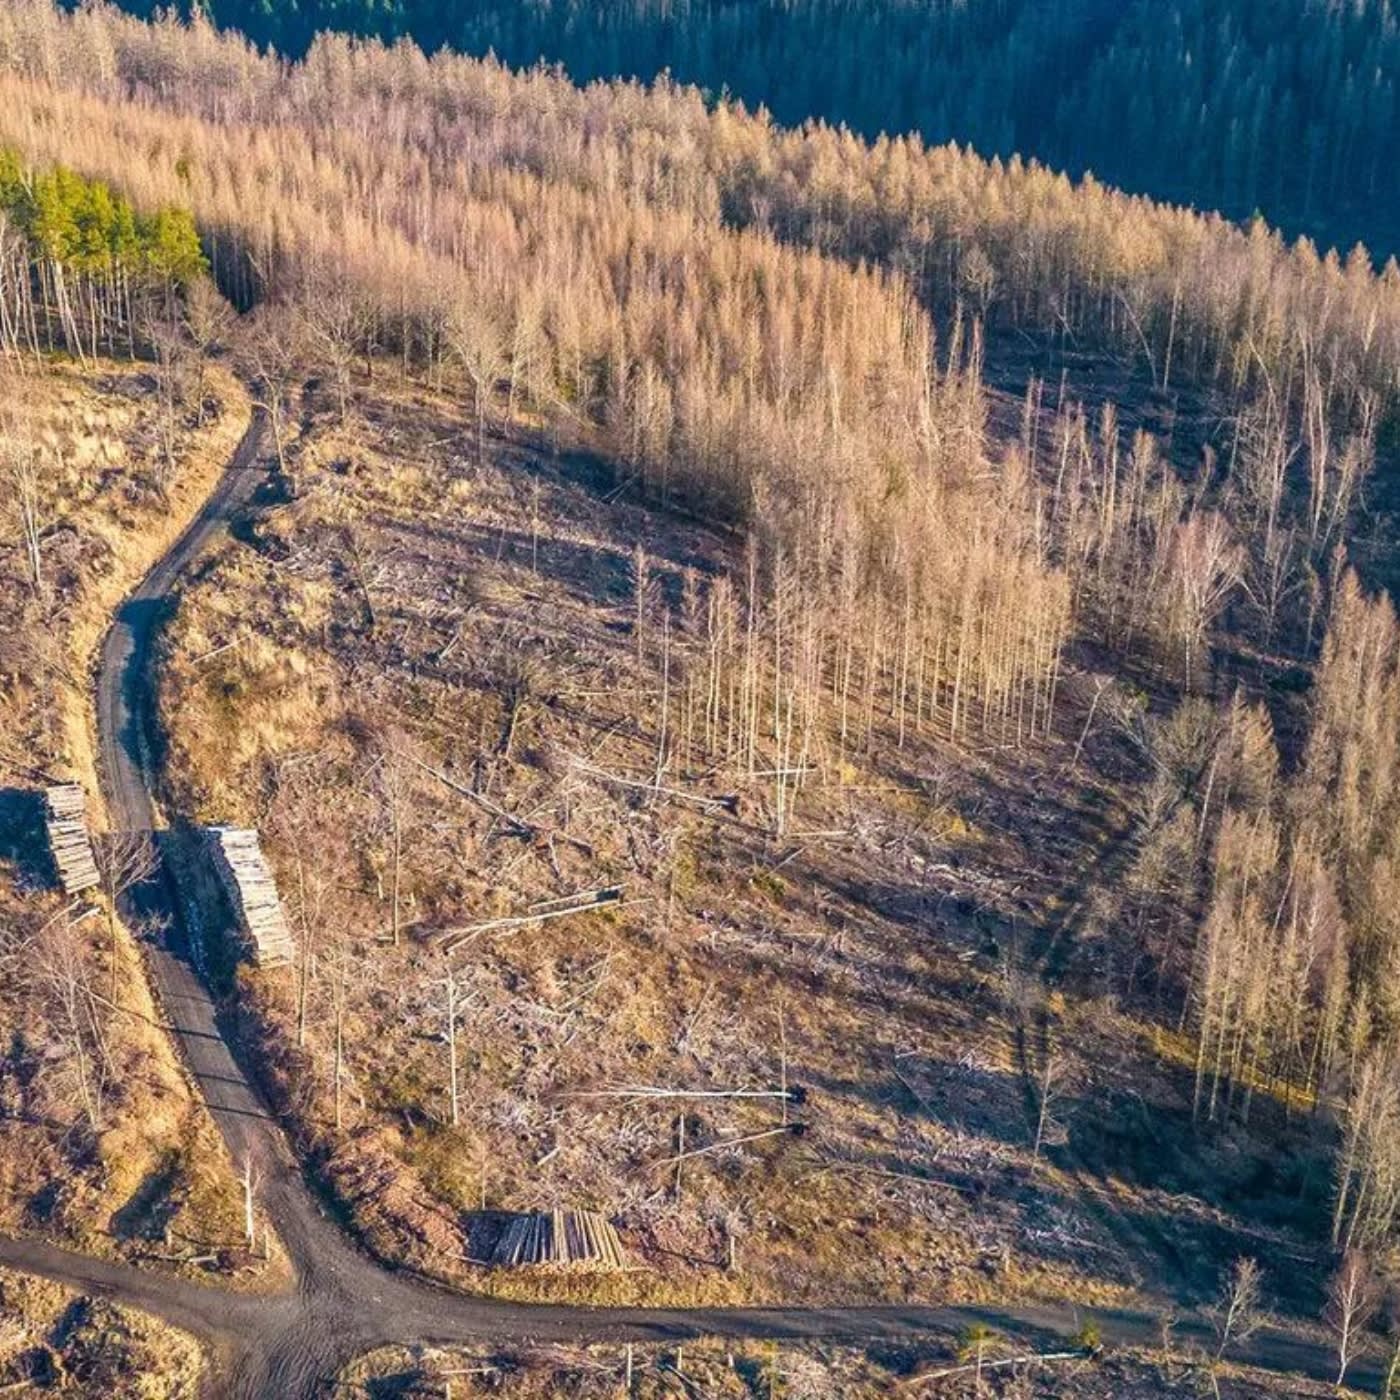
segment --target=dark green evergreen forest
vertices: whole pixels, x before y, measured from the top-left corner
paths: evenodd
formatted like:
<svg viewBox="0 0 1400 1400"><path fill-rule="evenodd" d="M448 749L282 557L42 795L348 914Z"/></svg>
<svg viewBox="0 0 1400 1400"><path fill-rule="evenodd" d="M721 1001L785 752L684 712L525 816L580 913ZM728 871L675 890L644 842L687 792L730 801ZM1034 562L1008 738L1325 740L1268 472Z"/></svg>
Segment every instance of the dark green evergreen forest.
<svg viewBox="0 0 1400 1400"><path fill-rule="evenodd" d="M429 52L445 45L522 67L541 61L562 65L574 79L671 76L767 108L785 125L821 118L865 134L919 132L929 143L968 143L983 155L1034 157L1077 176L1088 171L1121 188L1246 218L1258 211L1287 233L1345 246L1361 241L1381 257L1400 248L1394 153L1400 141L1396 88L1400 27L1394 0L524 0L202 0L214 19L288 55L300 55L319 31L333 29L390 40L409 35ZM131 0L127 7L144 16L158 7L156 0Z"/></svg>

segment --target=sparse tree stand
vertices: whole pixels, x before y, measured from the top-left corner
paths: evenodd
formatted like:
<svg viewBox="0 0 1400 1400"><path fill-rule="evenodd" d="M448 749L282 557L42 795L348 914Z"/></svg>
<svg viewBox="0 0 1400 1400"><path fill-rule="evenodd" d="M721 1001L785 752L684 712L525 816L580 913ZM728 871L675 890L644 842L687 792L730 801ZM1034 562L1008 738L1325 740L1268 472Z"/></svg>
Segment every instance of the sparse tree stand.
<svg viewBox="0 0 1400 1400"><path fill-rule="evenodd" d="M1392 1346L1380 1392L1380 1400L1396 1400L1400 1395L1400 1336L1397 1336Z"/></svg>
<svg viewBox="0 0 1400 1400"><path fill-rule="evenodd" d="M308 272L297 303L299 334L314 365L323 367L334 389L338 420L343 424L348 417L352 372L362 349L372 342L372 319L351 278L337 269L325 266L313 266ZM373 362L366 348L366 363Z"/></svg>
<svg viewBox="0 0 1400 1400"><path fill-rule="evenodd" d="M43 573L41 547L43 512L40 484L42 477L42 466L38 452L27 445L10 422L0 419L0 483L17 503L29 587L35 596L39 595L43 587Z"/></svg>
<svg viewBox="0 0 1400 1400"><path fill-rule="evenodd" d="M205 419L204 388L209 357L224 344L235 324L236 314L208 276L194 281L187 290L183 305L185 334L195 352L195 394L198 426L203 427Z"/></svg>
<svg viewBox="0 0 1400 1400"><path fill-rule="evenodd" d="M143 318L142 333L153 354L157 395L157 427L160 445L160 461L154 475L155 488L163 500L167 497L176 473L176 453L181 411L187 397L189 344L185 337L184 321L174 303L152 302Z"/></svg>
<svg viewBox="0 0 1400 1400"><path fill-rule="evenodd" d="M498 382L509 366L510 357L504 334L496 318L480 299L453 305L447 312L444 333L448 348L466 373L471 385L476 429L477 462L479 466L485 463L485 441L488 410Z"/></svg>
<svg viewBox="0 0 1400 1400"><path fill-rule="evenodd" d="M103 1129L106 1085L112 1067L102 1019L97 1014L97 995L80 936L66 910L46 926L37 957L42 982L51 1000L51 1014L71 1063L79 1102L90 1130L96 1135Z"/></svg>

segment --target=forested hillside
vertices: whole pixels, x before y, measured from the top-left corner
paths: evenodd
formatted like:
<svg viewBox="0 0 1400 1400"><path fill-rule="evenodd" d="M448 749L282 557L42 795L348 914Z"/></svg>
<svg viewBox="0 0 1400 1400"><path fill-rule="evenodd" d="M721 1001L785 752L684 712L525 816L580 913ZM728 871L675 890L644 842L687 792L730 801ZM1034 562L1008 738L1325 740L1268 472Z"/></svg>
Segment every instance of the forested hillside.
<svg viewBox="0 0 1400 1400"><path fill-rule="evenodd" d="M1340 4L1325 0L1129 0L972 0L681 0L545 0L532 4L461 0L435 5L416 0L215 0L203 7L219 23L298 56L323 29L416 41L429 53L444 45L472 54L494 53L511 66L559 62L575 80L661 74L765 107L787 126L817 117L867 135L917 133L930 143L960 142L987 156L1034 158L1075 175L1088 171L1117 186L1247 219L1256 209L1284 230L1345 248L1361 240L1382 259L1400 246L1392 167L1400 131L1396 86L1400 25L1392 0ZM133 12L151 14L152 0L130 0Z"/></svg>
<svg viewBox="0 0 1400 1400"><path fill-rule="evenodd" d="M20 383L112 355L137 362L166 435L203 428L205 376L228 364L258 404L274 480L162 618L151 781L178 821L259 827L299 950L291 965L237 970L211 936L207 966L293 1140L363 1242L389 1260L473 1286L645 1301L1091 1298L1175 1308L1227 1295L1315 1321L1330 1277L1386 1284L1400 1220L1400 624L1383 586L1397 576L1393 478L1400 445L1400 270L1058 174L1041 165L811 124L794 129L671 82L574 84L562 74L330 35L289 63L210 25L0 0L0 353ZM486 1272L502 1220L564 1201L608 1214L650 1268L599 1282ZM61 503L60 460L15 426L2 560L27 630L9 672L42 644ZM1383 10L1299 10L1302 23L1390 40ZM44 704L23 711L47 763L64 757ZM15 960L42 946L37 916L14 935ZM940 21L970 35L991 11L971 7ZM152 454L157 495L180 456Z"/></svg>

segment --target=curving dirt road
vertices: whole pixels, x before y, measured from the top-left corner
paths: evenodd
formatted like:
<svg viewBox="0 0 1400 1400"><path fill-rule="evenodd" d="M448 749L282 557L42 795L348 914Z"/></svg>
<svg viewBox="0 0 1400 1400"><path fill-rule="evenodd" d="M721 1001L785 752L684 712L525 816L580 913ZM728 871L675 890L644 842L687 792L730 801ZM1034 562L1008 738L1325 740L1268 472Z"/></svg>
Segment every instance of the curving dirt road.
<svg viewBox="0 0 1400 1400"><path fill-rule="evenodd" d="M251 1158L262 1179L263 1204L291 1259L296 1286L280 1296L246 1296L64 1251L36 1240L0 1238L0 1263L147 1310L201 1338L212 1356L208 1392L232 1400L288 1400L316 1396L346 1361L374 1345L502 1340L657 1341L711 1336L862 1341L949 1332L977 1319L1032 1341L1064 1339L1091 1316L1107 1344L1153 1345L1161 1336L1158 1318L1146 1313L1049 1307L994 1308L905 1306L838 1308L623 1309L514 1304L461 1295L375 1264L325 1215L243 1065L208 992L182 948L172 900L167 899L169 942L148 948L150 973L171 1030L235 1161ZM102 649L96 696L104 783L112 825L132 829L156 829L151 757L157 742L150 668L154 638L178 577L248 505L266 475L259 461L265 422L259 413L250 424L228 469L192 524L120 609ZM1328 1349L1280 1333L1263 1332L1234 1355L1276 1370L1329 1378L1336 1371ZM1175 1335L1188 1342L1206 1338L1202 1322L1179 1324ZM1356 1368L1356 1382L1369 1378L1365 1367Z"/></svg>

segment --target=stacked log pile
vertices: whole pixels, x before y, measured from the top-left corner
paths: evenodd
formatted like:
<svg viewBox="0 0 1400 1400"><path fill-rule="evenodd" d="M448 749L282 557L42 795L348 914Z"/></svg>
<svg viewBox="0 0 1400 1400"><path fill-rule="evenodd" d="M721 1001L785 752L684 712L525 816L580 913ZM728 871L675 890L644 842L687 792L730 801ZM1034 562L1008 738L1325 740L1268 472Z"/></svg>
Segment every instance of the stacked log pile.
<svg viewBox="0 0 1400 1400"><path fill-rule="evenodd" d="M501 1268L544 1265L598 1269L623 1269L628 1265L617 1230L603 1215L589 1211L556 1209L549 1212L532 1212L513 1216L497 1240L490 1261Z"/></svg>
<svg viewBox="0 0 1400 1400"><path fill-rule="evenodd" d="M100 884L100 878L86 824L86 797L83 788L75 783L49 787L45 793L46 830L49 846L60 883L67 894L72 896Z"/></svg>
<svg viewBox="0 0 1400 1400"><path fill-rule="evenodd" d="M207 836L214 859L213 863L231 903L252 960L261 967L289 964L294 959L294 945L272 874L260 847L256 830L222 826L207 829Z"/></svg>

